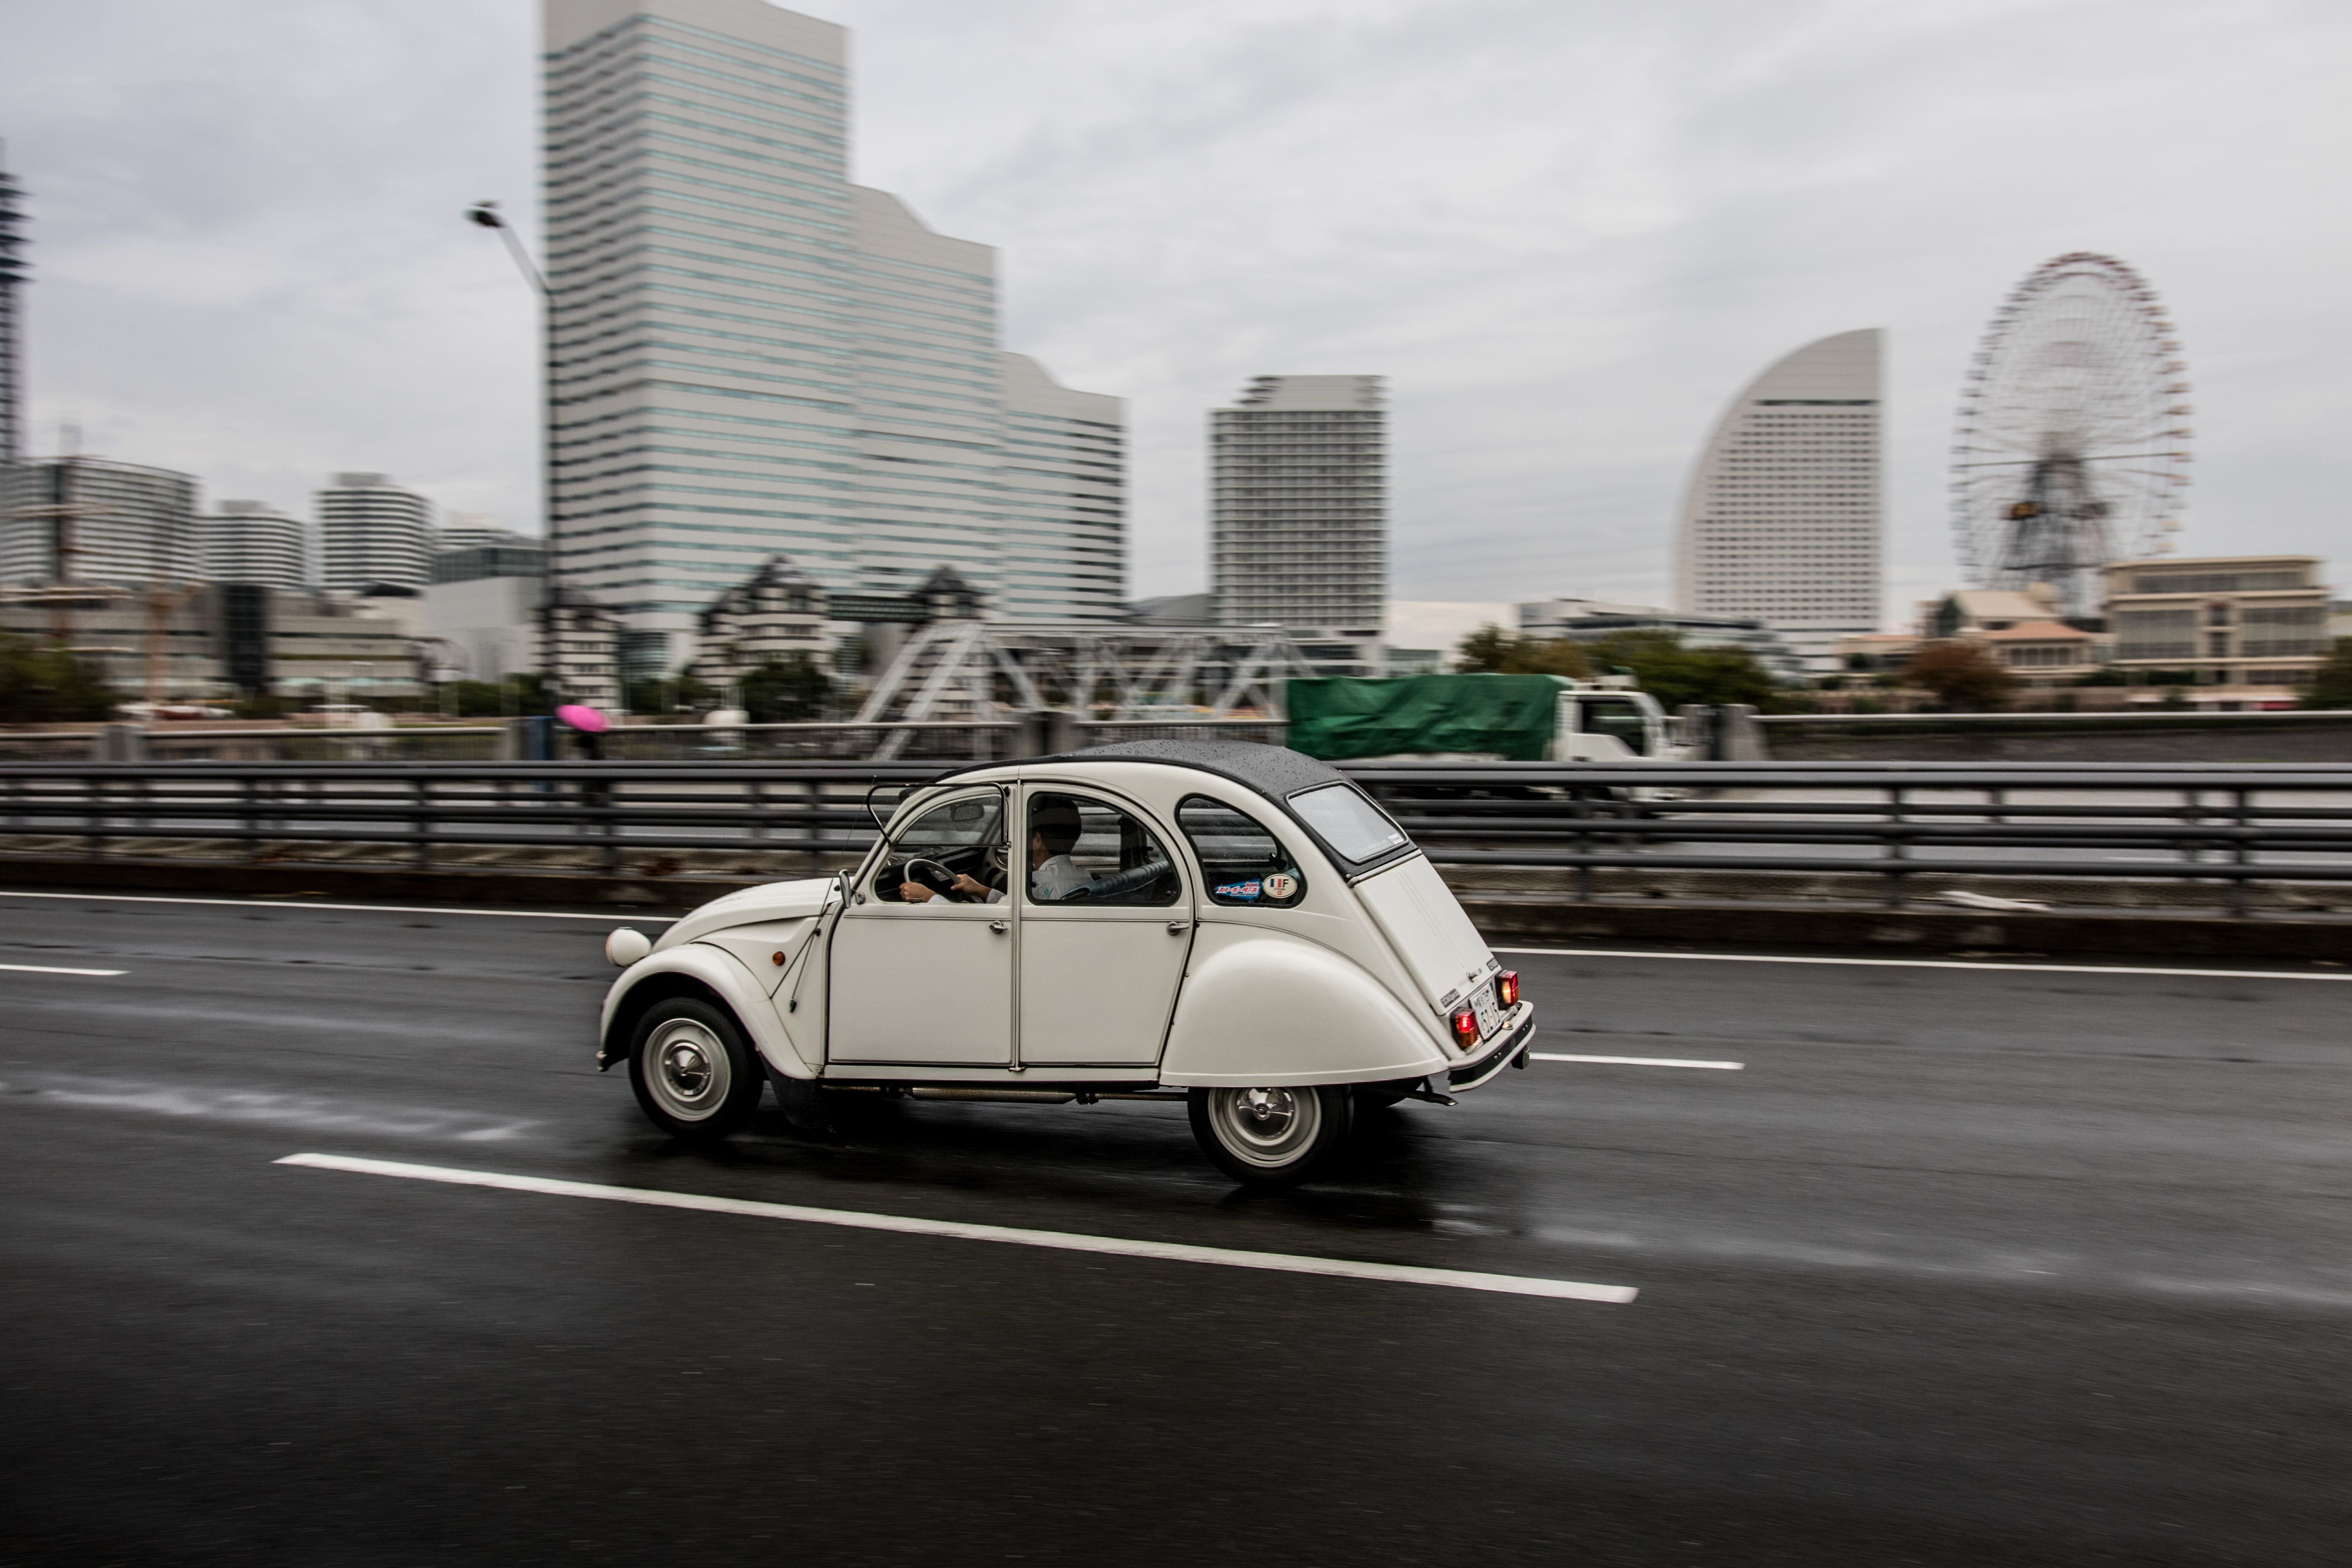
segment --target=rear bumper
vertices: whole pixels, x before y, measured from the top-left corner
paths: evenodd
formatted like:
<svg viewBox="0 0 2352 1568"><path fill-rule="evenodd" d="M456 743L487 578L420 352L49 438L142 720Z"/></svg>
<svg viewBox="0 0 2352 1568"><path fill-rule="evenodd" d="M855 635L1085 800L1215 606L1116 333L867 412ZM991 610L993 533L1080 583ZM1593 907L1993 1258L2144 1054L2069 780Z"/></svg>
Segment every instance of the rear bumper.
<svg viewBox="0 0 2352 1568"><path fill-rule="evenodd" d="M1447 1086L1450 1092L1461 1092L1481 1088L1507 1068L1525 1065L1525 1054L1535 1034L1535 1012L1531 1003L1522 1002L1512 1017L1492 1041L1484 1044L1479 1054L1455 1066L1447 1075Z"/></svg>

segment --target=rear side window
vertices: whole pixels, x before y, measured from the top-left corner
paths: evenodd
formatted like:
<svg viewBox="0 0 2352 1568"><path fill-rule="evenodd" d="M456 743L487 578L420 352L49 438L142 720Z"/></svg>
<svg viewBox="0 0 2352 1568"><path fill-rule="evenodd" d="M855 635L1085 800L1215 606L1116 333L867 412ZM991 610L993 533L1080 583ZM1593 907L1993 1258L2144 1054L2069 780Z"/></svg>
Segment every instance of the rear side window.
<svg viewBox="0 0 2352 1568"><path fill-rule="evenodd" d="M1289 806L1341 857L1360 866L1410 844L1403 832L1351 784L1334 783L1288 796Z"/></svg>
<svg viewBox="0 0 2352 1568"><path fill-rule="evenodd" d="M1218 904L1285 908L1296 905L1303 898L1307 884L1293 858L1269 829L1245 813L1224 804L1196 795L1184 798L1178 808L1177 822L1202 863L1211 900Z"/></svg>

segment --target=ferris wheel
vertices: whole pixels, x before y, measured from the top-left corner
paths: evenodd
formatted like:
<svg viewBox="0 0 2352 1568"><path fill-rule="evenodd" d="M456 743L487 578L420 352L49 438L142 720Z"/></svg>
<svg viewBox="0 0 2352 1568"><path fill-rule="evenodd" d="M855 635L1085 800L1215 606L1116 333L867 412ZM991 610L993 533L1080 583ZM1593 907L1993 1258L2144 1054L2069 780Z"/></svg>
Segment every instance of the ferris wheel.
<svg viewBox="0 0 2352 1568"><path fill-rule="evenodd" d="M2108 256L2073 252L2042 264L2016 287L1996 314L1969 368L1959 411L1952 468L1953 519L1959 554L1971 582L1981 587L2019 588L2043 582L2056 588L2064 615L2095 613L2101 566L2169 551L2185 498L2190 459L2187 368L2174 328L2153 290L2130 267Z"/></svg>

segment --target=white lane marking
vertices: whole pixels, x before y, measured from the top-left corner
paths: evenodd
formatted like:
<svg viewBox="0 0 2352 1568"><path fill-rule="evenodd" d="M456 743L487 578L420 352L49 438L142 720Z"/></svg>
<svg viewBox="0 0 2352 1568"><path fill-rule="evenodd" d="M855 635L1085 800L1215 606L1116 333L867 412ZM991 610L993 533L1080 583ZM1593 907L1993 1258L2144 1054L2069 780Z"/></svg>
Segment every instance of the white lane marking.
<svg viewBox="0 0 2352 1568"><path fill-rule="evenodd" d="M1543 1061L1721 1070L1744 1070L1744 1063L1733 1061L1645 1058L1626 1056L1582 1055L1529 1052L1531 1059Z"/></svg>
<svg viewBox="0 0 2352 1568"><path fill-rule="evenodd" d="M273 1162L278 1164L756 1217L1105 1255L1610 1303L1630 1303L1638 1293L1632 1288L1516 1276L1253 1251L849 1211L317 1153L296 1153Z"/></svg>
<svg viewBox="0 0 2352 1568"><path fill-rule="evenodd" d="M99 977L121 976L129 972L123 970L79 968L6 963L0 963L0 971Z"/></svg>
<svg viewBox="0 0 2352 1568"><path fill-rule="evenodd" d="M509 918L598 921L613 923L671 923L685 917L667 917L618 910L609 913L595 913L316 902L255 899L246 900L0 890L0 898L76 900L89 901L160 903L259 909L324 910L345 911L398 912Z"/></svg>
<svg viewBox="0 0 2352 1568"><path fill-rule="evenodd" d="M1955 960L1940 961L1881 958L1676 952L1631 950L1559 949L1496 947L1495 952L1533 955L1790 964L1898 967L1977 971L1996 971L2338 982L2352 981L2352 973L2336 973L2143 966L2034 963Z"/></svg>

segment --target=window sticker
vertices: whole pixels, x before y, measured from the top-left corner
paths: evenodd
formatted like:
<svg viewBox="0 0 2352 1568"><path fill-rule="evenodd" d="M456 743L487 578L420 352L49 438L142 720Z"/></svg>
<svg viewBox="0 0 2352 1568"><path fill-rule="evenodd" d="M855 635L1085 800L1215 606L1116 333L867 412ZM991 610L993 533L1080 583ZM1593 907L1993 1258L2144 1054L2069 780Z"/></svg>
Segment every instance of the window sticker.
<svg viewBox="0 0 2352 1568"><path fill-rule="evenodd" d="M1202 861L1212 902L1222 905L1275 909L1294 907L1304 896L1307 882L1297 863L1276 836L1247 813L1228 805L1194 795L1180 803L1177 821Z"/></svg>

